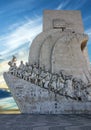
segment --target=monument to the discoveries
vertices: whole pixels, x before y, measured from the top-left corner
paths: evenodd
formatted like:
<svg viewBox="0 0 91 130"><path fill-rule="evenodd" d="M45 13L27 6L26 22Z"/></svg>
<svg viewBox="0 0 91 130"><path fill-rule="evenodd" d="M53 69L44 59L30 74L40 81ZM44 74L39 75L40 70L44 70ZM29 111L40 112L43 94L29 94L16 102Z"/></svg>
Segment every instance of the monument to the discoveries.
<svg viewBox="0 0 91 130"><path fill-rule="evenodd" d="M45 12L44 10L43 27L43 32L41 33L34 39L30 48L29 58L29 62L24 65L22 60L19 67L17 67L15 61L15 57L8 63L10 66L9 72L5 72L4 75L5 80L10 89L13 96L19 108L22 113L34 113L49 114L72 113L91 113L91 83L90 85L91 78L90 67L87 49L86 45L88 40L88 36L84 33L84 31L82 23L80 11L66 11L50 10L46 10Z"/></svg>

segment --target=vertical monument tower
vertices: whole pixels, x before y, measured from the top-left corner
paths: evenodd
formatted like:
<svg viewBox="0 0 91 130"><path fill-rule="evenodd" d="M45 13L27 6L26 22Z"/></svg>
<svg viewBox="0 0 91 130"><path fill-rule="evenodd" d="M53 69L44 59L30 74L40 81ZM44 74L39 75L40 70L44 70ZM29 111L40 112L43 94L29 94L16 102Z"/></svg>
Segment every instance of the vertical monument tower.
<svg viewBox="0 0 91 130"><path fill-rule="evenodd" d="M29 61L30 64L32 64L36 61L39 65L41 67L45 66L46 69L53 73L58 73L61 71L59 70L64 70L68 73L80 78L86 81L87 82L88 81L90 77L89 72L90 66L87 49L86 45L88 40L88 37L84 32L80 11L72 11L46 10L48 11L44 11L43 24L43 32L36 37L33 42L30 48Z"/></svg>

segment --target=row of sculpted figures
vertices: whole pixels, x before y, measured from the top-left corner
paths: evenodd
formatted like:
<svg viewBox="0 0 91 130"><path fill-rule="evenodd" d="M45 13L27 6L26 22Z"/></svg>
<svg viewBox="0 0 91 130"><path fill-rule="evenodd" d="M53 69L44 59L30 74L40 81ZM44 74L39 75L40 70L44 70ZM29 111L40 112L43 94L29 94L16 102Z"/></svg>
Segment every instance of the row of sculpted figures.
<svg viewBox="0 0 91 130"><path fill-rule="evenodd" d="M90 102L91 98L91 85L88 85L86 84L80 79L71 75L69 75L63 70L60 71L59 74L50 73L46 68L45 70L45 66L41 67L36 63L35 63L31 65L29 65L26 61L26 64L22 63L24 62L22 60L19 66L20 67L17 67L15 61L11 61L8 63L10 67L9 69L9 73L15 76L25 80L41 87L42 88L48 89L49 93L51 91L55 93L66 97L67 98L74 100L81 101L85 101L89 100Z"/></svg>

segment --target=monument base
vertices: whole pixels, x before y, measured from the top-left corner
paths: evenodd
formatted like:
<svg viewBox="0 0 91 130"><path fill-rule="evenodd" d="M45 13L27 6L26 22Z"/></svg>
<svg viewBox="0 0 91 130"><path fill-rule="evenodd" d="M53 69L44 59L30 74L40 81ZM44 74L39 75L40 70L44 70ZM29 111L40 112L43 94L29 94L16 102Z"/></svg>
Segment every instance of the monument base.
<svg viewBox="0 0 91 130"><path fill-rule="evenodd" d="M9 87L12 94L22 114L23 113L40 114L82 114L80 113L87 114L91 114L91 104L90 100L89 102L77 101L66 97L61 95L56 94L53 92L47 90L49 89L42 88L39 86L33 84L24 80L14 76L8 73L4 73L4 77L6 82Z"/></svg>

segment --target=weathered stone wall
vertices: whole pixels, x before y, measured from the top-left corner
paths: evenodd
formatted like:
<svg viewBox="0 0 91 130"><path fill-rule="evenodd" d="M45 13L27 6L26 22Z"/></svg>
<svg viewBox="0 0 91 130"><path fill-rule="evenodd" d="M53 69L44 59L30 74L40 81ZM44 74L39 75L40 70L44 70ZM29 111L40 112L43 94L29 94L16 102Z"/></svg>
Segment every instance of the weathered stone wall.
<svg viewBox="0 0 91 130"><path fill-rule="evenodd" d="M46 10L44 11L43 20L43 31L48 31L52 29L53 29L53 23L56 19L56 23L55 21L56 25L55 26L59 27L59 28L63 26L64 28L64 26L68 29L70 29L77 32L82 33L84 33L84 30L82 21L81 17L81 13L80 11L76 11L66 10L68 11L60 10L62 11L58 10Z"/></svg>
<svg viewBox="0 0 91 130"><path fill-rule="evenodd" d="M80 78L80 77L84 79L86 81L85 73L89 79L89 77L90 77L88 69L87 63L81 50L80 45L81 45L78 41L78 37L76 37L76 34L72 33L69 33L65 32L63 37L58 40L55 45L53 49L52 56L52 72L56 73L55 72L59 73L58 72L60 71L60 67L63 71L64 70L70 74L71 74ZM80 34L78 34L79 37L82 37L82 35ZM83 38L84 40L84 36L86 38L84 35Z"/></svg>
<svg viewBox="0 0 91 130"><path fill-rule="evenodd" d="M49 70L51 72L58 73L61 69L65 70L69 72L69 74L73 74L73 75L81 78L87 82L90 80L90 73L89 75L90 66L87 49L86 46L88 40L88 36L82 33L84 32L84 31L81 18L81 14L80 11L52 11L46 10L48 11L44 11L43 31L43 32L36 37L32 43L31 47L30 48L29 60L29 64L34 64L34 62L37 62L41 68L42 67L45 66L45 68Z"/></svg>
<svg viewBox="0 0 91 130"><path fill-rule="evenodd" d="M35 113L42 114L70 114L89 113L87 114L91 113L91 102L83 101L85 102L79 102L74 100L68 99L67 99L64 97L59 95L55 95L55 93L51 92L50 92L46 89L40 87L24 80L7 73L4 73L4 77L8 86L9 86L11 93L12 93L15 100L19 108L22 113L28 113L37 114Z"/></svg>
<svg viewBox="0 0 91 130"><path fill-rule="evenodd" d="M40 54L40 53L42 45L46 40L50 35L51 37L52 32L53 33L55 37L56 32L57 33L56 37L57 36L56 40L58 38L60 33L59 34L60 30L58 32L57 28L56 30L51 30L47 32L43 32L38 35L33 41L30 47L29 58L29 63L31 64L35 62L39 63L40 58L39 60ZM55 40L55 39L54 38L54 40ZM51 42L51 44L52 44L52 43Z"/></svg>

